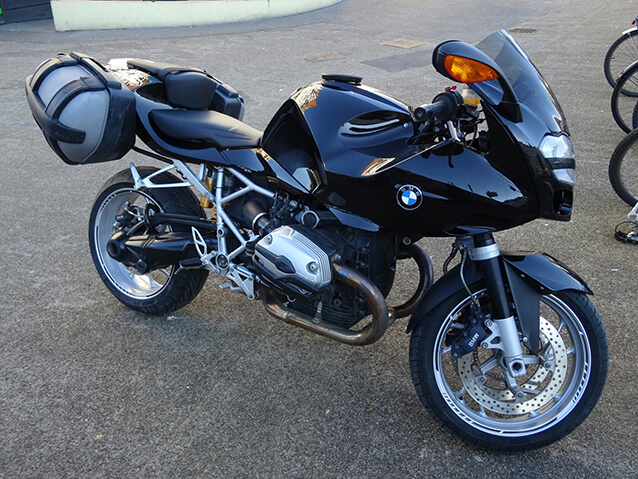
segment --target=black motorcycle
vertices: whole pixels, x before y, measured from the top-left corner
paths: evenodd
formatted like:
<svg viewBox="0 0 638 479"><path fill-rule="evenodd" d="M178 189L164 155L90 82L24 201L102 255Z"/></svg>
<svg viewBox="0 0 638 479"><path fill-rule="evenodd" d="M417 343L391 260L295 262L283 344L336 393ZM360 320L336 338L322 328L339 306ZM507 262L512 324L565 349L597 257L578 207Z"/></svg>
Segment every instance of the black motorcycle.
<svg viewBox="0 0 638 479"><path fill-rule="evenodd" d="M273 317L352 346L375 343L397 318L409 316L411 373L418 395L432 416L452 433L480 447L501 450L529 449L548 444L571 432L591 412L602 391L607 371L608 349L604 327L588 296L592 291L580 277L551 256L539 253L501 252L492 234L540 218L568 221L572 211L574 155L563 111L543 78L513 39L503 30L486 38L476 47L457 41L442 42L433 52L433 65L440 74L464 86L460 92L453 87L437 95L431 103L415 108L361 83L361 77L324 74L322 80L297 90L280 108L263 133L241 122L245 105L235 90L202 70L137 59L106 68L84 54L62 54L43 63L27 81L28 103L50 146L70 165L117 160L131 149L167 164L163 169L134 166L115 175L100 190L90 215L89 242L95 266L106 287L126 306L145 313L165 314L185 306L197 296L211 271L227 280L221 287L242 293L250 300L260 299ZM430 258L417 242L424 237L450 237L461 260L433 285ZM393 285L398 260L414 259L421 275L414 295L402 305L388 305L386 299ZM136 135L147 148L134 146Z"/></svg>

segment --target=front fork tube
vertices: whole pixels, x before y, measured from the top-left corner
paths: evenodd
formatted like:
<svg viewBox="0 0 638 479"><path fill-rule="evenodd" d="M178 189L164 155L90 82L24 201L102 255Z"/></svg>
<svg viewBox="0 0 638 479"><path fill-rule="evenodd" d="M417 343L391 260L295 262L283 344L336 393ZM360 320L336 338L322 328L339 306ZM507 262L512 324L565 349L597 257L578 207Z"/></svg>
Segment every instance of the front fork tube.
<svg viewBox="0 0 638 479"><path fill-rule="evenodd" d="M474 247L468 247L467 252L472 260L478 263L484 279L492 310L492 317L489 326L492 333L482 341L481 346L488 349L498 349L502 351L503 366L513 378L524 376L526 371L522 348L517 326L505 288L505 278L500 266L500 251L491 233L474 237Z"/></svg>

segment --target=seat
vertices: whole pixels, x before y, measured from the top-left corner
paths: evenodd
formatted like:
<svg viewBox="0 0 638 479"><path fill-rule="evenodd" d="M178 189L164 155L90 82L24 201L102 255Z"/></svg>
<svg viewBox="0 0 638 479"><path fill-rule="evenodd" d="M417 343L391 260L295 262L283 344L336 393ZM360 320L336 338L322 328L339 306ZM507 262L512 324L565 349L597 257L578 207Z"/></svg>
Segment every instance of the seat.
<svg viewBox="0 0 638 479"><path fill-rule="evenodd" d="M211 143L221 149L257 148L260 144L262 132L230 116L211 110L167 110L154 110L150 112L150 119L162 134L174 139L182 141L191 141Z"/></svg>
<svg viewBox="0 0 638 479"><path fill-rule="evenodd" d="M173 65L166 63L141 60L129 60L127 65L153 75L165 84L165 89L168 102L172 105L181 108L201 110L210 108L214 98L216 90L220 83L203 70Z"/></svg>
<svg viewBox="0 0 638 479"><path fill-rule="evenodd" d="M168 63L135 59L131 59L127 61L129 67L148 73L164 83L167 102L174 107L195 110L214 110L241 120L244 112L244 103L238 92L231 87L201 69L173 65Z"/></svg>
<svg viewBox="0 0 638 479"><path fill-rule="evenodd" d="M159 62L137 59L128 59L127 63L129 67L135 68L152 75L163 82L167 74L179 72L196 72L204 74L206 73L204 70L196 68L184 67L163 62Z"/></svg>

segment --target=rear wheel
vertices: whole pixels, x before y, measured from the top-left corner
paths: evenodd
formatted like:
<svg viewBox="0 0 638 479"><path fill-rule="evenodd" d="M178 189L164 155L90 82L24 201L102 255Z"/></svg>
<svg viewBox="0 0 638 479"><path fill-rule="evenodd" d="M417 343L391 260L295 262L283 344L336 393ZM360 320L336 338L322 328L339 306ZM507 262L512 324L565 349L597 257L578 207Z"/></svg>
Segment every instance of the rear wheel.
<svg viewBox="0 0 638 479"><path fill-rule="evenodd" d="M129 170L124 170L111 177L99 192L92 208L89 225L89 240L92 257L99 276L114 296L128 307L145 313L156 314L167 314L184 306L194 299L202 288L208 276L208 271L203 269L181 270L178 274L176 266L155 269L146 274L138 274L135 270L112 258L107 252L107 243L119 226L116 217L126 212L134 216L132 223L126 229L131 230L142 222L144 209L148 204L152 204L160 211L195 216L203 216L199 203L187 188L164 188L148 190L135 190L132 176ZM180 183L178 179L172 175L165 173L153 179L155 183ZM154 168L142 167L137 169L143 177L158 170ZM136 234L147 234L147 231L137 229ZM174 227L175 232L181 227Z"/></svg>
<svg viewBox="0 0 638 479"><path fill-rule="evenodd" d="M463 291L451 296L430 312L413 331L410 346L410 366L417 393L430 414L449 431L467 442L482 448L506 451L533 449L554 442L572 431L588 416L601 394L607 372L608 350L604 328L594 307L583 293L568 291L542 296L540 307L540 352L536 356L523 346L527 374L519 379L508 376L499 350L479 348L456 359L452 354L452 342L469 324L471 298ZM490 314L489 300L483 289L476 292L484 312Z"/></svg>
<svg viewBox="0 0 638 479"><path fill-rule="evenodd" d="M638 30L633 30L623 35L614 42L607 51L604 61L604 71L606 79L611 86L615 87L618 79L625 70L630 65L638 59ZM635 92L629 90L623 94L635 96Z"/></svg>
<svg viewBox="0 0 638 479"><path fill-rule="evenodd" d="M611 96L611 109L613 118L619 127L624 131L628 133L638 126L635 122L636 120L634 113L638 99L638 59L626 69L618 79Z"/></svg>
<svg viewBox="0 0 638 479"><path fill-rule="evenodd" d="M634 206L638 201L638 128L626 136L617 146L611 156L608 170L610 182L614 190L621 199L631 206Z"/></svg>

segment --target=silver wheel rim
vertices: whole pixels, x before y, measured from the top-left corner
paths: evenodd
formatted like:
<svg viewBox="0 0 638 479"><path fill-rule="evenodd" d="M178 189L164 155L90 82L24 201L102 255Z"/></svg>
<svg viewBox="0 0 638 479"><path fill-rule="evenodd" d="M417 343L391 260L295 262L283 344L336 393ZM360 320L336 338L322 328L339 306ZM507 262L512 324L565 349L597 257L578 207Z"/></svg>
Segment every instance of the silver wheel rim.
<svg viewBox="0 0 638 479"><path fill-rule="evenodd" d="M170 281L174 273L174 267L154 270L147 274L138 274L123 264L111 258L107 251L107 243L115 231L116 216L123 213L125 208L131 205L141 211L145 205L152 203L161 210L161 206L149 196L129 188L123 188L113 192L102 202L96 215L94 226L94 246L100 266L112 285L117 288L120 292L133 299L142 300L151 298L160 294Z"/></svg>
<svg viewBox="0 0 638 479"><path fill-rule="evenodd" d="M524 357L529 373L517 381L524 395L517 397L505 386L505 382L498 379L504 374L494 350L485 350L481 348L456 360L452 357L451 349L445 342L447 333L458 328L461 311L469 307L470 299L466 297L446 318L437 336L433 355L436 384L446 404L463 422L486 433L514 437L539 433L557 424L575 408L584 393L590 377L591 352L586 333L576 313L555 295L541 297L541 349L540 358L527 353ZM484 296L485 291L480 291L478 297Z"/></svg>

